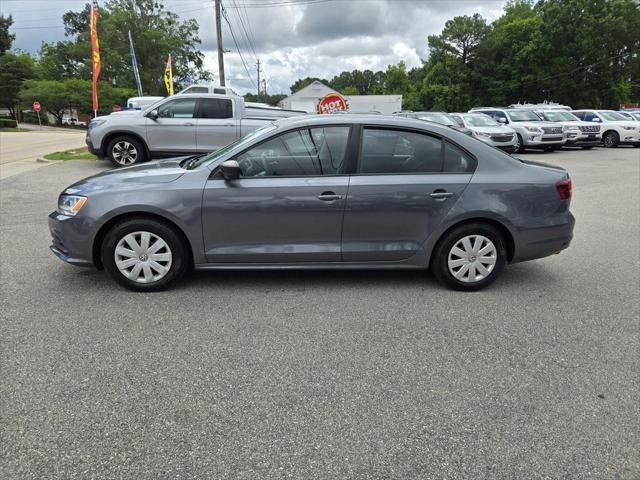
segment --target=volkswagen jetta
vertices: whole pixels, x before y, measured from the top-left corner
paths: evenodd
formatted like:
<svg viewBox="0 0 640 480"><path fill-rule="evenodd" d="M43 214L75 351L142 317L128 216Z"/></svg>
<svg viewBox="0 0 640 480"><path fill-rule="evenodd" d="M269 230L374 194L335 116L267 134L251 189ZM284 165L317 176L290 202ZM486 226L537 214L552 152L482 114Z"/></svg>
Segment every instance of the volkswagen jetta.
<svg viewBox="0 0 640 480"><path fill-rule="evenodd" d="M492 283L507 264L548 256L569 247L575 220L569 210L573 183L563 168L520 160L447 127L408 118L360 115L323 116L319 115L279 120L211 154L152 162L97 174L66 188L59 197L58 209L48 217L53 240L51 250L61 259L74 265L104 268L119 283L128 288L143 291L161 290L182 277L190 269L301 269L305 268L430 269L441 282L458 290L476 290Z"/></svg>

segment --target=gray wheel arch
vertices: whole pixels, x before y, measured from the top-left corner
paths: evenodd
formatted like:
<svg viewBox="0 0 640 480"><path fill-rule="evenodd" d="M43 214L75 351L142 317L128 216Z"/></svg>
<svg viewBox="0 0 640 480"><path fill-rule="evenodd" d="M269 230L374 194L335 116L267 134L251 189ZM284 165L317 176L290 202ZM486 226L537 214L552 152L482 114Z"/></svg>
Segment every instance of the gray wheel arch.
<svg viewBox="0 0 640 480"><path fill-rule="evenodd" d="M514 257L515 253L515 240L517 237L517 229L505 218L489 212L469 212L468 214L456 217L440 225L425 241L423 245L423 250L427 263L427 267L431 264L432 256L438 243L447 233L453 229L466 224L477 223L485 223L494 227L501 233L505 241L505 246L507 250L507 261L511 261Z"/></svg>
<svg viewBox="0 0 640 480"><path fill-rule="evenodd" d="M163 212L154 211L147 208L133 208L125 210L118 209L110 214L106 220L97 228L92 241L92 260L96 268L101 269L103 268L101 256L101 247L107 233L113 226L122 221L135 218L156 220L172 228L182 239L190 255L190 262L198 262L202 255L198 255L198 248L203 246L193 245L185 231L185 227L180 224L179 220L171 218Z"/></svg>
<svg viewBox="0 0 640 480"><path fill-rule="evenodd" d="M104 137L100 147L100 151L105 158L108 157L108 152L106 151L109 144L114 138L121 136L126 136L134 138L141 143L143 147L145 156L147 160L151 159L150 155L150 151L146 142L141 136L135 133L128 131L114 131L116 132L111 132Z"/></svg>

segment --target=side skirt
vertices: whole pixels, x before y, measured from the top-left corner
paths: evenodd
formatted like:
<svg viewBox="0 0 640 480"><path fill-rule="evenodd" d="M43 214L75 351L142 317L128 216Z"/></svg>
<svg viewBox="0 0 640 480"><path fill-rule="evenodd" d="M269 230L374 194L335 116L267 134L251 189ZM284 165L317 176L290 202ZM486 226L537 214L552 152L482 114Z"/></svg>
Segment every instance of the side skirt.
<svg viewBox="0 0 640 480"><path fill-rule="evenodd" d="M261 263L218 263L198 264L194 265L195 270L418 270L425 269L424 266L392 262L377 262L373 263L295 263L285 264L271 263L267 264Z"/></svg>

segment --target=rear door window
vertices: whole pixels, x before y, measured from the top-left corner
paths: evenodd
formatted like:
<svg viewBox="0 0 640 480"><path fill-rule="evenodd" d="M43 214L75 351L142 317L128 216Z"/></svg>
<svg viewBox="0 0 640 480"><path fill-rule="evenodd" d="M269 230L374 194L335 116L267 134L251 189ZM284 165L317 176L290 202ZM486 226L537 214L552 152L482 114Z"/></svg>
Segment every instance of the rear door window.
<svg viewBox="0 0 640 480"><path fill-rule="evenodd" d="M371 128L367 127L363 132L359 172L369 174L427 173L442 172L442 141L438 138L430 135L400 130Z"/></svg>
<svg viewBox="0 0 640 480"><path fill-rule="evenodd" d="M202 98L199 105L198 118L211 119L222 119L233 118L233 113L232 100L228 99L212 98Z"/></svg>

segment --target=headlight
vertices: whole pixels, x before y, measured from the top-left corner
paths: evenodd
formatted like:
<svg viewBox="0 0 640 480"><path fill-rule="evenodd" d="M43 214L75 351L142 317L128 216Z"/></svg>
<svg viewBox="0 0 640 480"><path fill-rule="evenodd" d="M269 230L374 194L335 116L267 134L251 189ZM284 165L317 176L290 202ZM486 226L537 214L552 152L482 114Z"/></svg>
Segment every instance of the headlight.
<svg viewBox="0 0 640 480"><path fill-rule="evenodd" d="M88 128L88 129L92 129L98 126L99 126L103 125L106 121L106 119L95 119L91 121Z"/></svg>
<svg viewBox="0 0 640 480"><path fill-rule="evenodd" d="M566 126L562 128L564 132L569 132L580 133L580 129L578 127L574 126Z"/></svg>
<svg viewBox="0 0 640 480"><path fill-rule="evenodd" d="M635 127L629 126L624 126L622 128L625 130L627 130L631 131L636 129Z"/></svg>
<svg viewBox="0 0 640 480"><path fill-rule="evenodd" d="M525 126L526 130L530 132L537 133L543 133L543 132L539 127L535 127Z"/></svg>
<svg viewBox="0 0 640 480"><path fill-rule="evenodd" d="M75 216L81 208L86 204L87 198L82 196L70 195L60 195L58 203L58 212L65 215L71 216Z"/></svg>
<svg viewBox="0 0 640 480"><path fill-rule="evenodd" d="M490 134L474 131L472 131L473 135L478 137L489 138L491 136Z"/></svg>

